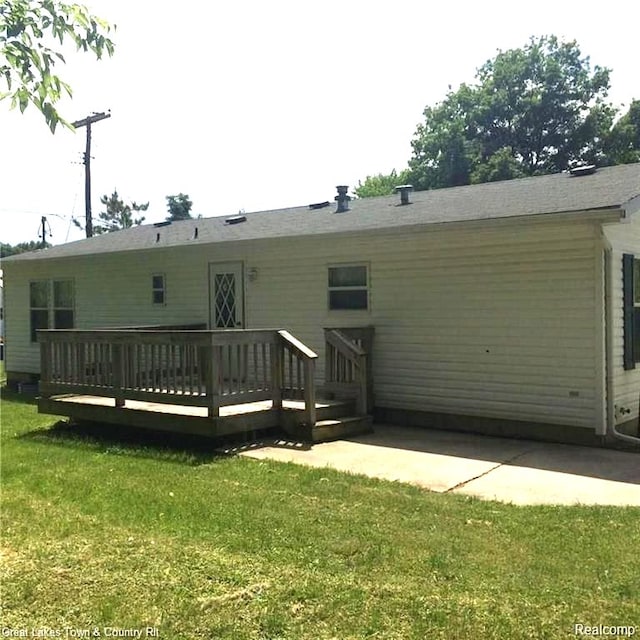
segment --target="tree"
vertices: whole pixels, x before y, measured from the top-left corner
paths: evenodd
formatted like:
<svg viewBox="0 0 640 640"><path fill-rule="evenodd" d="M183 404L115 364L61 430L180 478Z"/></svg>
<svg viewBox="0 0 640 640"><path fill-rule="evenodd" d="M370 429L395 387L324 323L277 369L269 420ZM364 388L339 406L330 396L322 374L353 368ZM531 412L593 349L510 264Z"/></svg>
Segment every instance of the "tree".
<svg viewBox="0 0 640 640"><path fill-rule="evenodd" d="M417 132L412 142L413 156L409 162L410 170L410 181L416 190L436 188L468 184L472 165L472 160L477 154L473 149L477 146L467 133L465 98L470 88L463 85L456 94L451 93L443 103L434 107L427 106L424 111L425 122L418 125Z"/></svg>
<svg viewBox="0 0 640 640"><path fill-rule="evenodd" d="M640 161L640 100L633 100L628 111L613 126L605 142L605 154L607 159L610 164L620 164L631 163Z"/></svg>
<svg viewBox="0 0 640 640"><path fill-rule="evenodd" d="M595 65L592 71L588 57L583 57L576 42L561 43L554 35L531 40L524 48L500 52L477 70L475 85L463 85L456 91L451 91L442 103L424 109L424 122L419 125L412 143L413 155L410 161L411 180L416 188L434 188L562 171L575 162L596 160L604 157L604 147L616 110L605 101L609 87L609 70Z"/></svg>
<svg viewBox="0 0 640 640"><path fill-rule="evenodd" d="M139 204L133 201L127 206L119 196L116 189L111 196L103 195L99 201L106 207L105 211L99 213L99 219L100 223L94 226L94 233L97 234L107 233L140 225L145 220L144 216L137 218L132 217L134 212L146 211L149 207L149 203Z"/></svg>
<svg viewBox="0 0 640 640"><path fill-rule="evenodd" d="M3 258L31 251L34 251L43 248L51 247L51 244L47 242L43 246L42 242L29 241L27 242L23 242L16 245L11 245L7 243L0 243L0 257Z"/></svg>
<svg viewBox="0 0 640 640"><path fill-rule="evenodd" d="M115 46L107 35L113 29L107 22L90 14L86 8L77 4L70 4L57 0L0 0L0 82L6 85L6 91L0 90L0 100L10 98L12 108L19 107L23 113L30 102L42 113L53 134L58 123L73 128L58 112L55 105L64 94L72 95L71 87L54 72L56 62L66 63L61 51L50 48L47 43L58 41L62 45L71 42L75 44L77 50L90 51L99 59L106 53L112 56Z"/></svg>
<svg viewBox="0 0 640 640"><path fill-rule="evenodd" d="M178 221L192 218L191 212L192 202L186 194L181 193L177 195L166 196L167 204L169 215L166 219L168 221Z"/></svg>
<svg viewBox="0 0 640 640"><path fill-rule="evenodd" d="M129 204L125 204L115 189L111 196L103 195L99 201L105 206L105 211L100 212L98 216L98 222L93 227L93 231L95 235L117 231L139 225L145 220L144 216L137 218L132 217L134 213L147 210L150 203L139 204L133 201ZM82 229L82 223L73 217L73 222L77 227Z"/></svg>
<svg viewBox="0 0 640 640"><path fill-rule="evenodd" d="M354 190L356 196L360 198L372 197L393 194L395 187L406 183L409 179L409 170L405 169L398 174L394 168L391 173L386 175L381 173L373 176L367 176L364 182L359 181L358 185Z"/></svg>

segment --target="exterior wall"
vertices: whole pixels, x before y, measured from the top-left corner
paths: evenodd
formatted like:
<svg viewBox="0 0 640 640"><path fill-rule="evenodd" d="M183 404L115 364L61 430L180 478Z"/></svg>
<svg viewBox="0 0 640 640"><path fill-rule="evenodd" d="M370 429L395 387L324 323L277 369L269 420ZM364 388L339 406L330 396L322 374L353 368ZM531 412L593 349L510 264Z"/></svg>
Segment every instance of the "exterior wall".
<svg viewBox="0 0 640 640"><path fill-rule="evenodd" d="M640 364L636 364L636 368L632 370L624 370L623 361L623 344L624 332L622 254L631 253L640 259L640 221L636 218L631 222L604 226L604 233L612 248L612 264L610 290L613 320L612 326L613 336L613 386L614 390L613 399L615 411L615 424L622 424L638 418L640 391Z"/></svg>
<svg viewBox="0 0 640 640"><path fill-rule="evenodd" d="M4 336L4 288L2 282L2 272L0 269L0 343L3 342Z"/></svg>
<svg viewBox="0 0 640 640"><path fill-rule="evenodd" d="M73 277L76 284L76 325L80 328L207 321L208 317L208 263L243 260L246 270L257 269L257 278L246 281L246 327L285 327L320 354L319 381L322 377L323 327L374 325L375 403L380 407L481 416L593 428L602 416L602 333L599 240L594 223L536 222L434 227L410 231L229 243L213 248L203 245L60 261L25 262L5 265L5 283L10 307L6 322L10 340L7 369L37 372L39 348L29 342L28 280L32 279ZM364 262L370 267L370 309L366 311L327 311L327 265ZM167 274L167 305L158 307L151 304L151 273Z"/></svg>

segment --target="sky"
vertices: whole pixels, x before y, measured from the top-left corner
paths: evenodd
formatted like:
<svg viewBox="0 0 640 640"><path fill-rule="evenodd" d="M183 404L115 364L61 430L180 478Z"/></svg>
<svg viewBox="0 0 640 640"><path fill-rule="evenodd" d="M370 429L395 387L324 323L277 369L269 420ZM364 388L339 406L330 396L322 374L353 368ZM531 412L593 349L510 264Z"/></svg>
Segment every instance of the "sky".
<svg viewBox="0 0 640 640"><path fill-rule="evenodd" d="M501 50L523 47L531 37L553 34L565 40L576 40L591 63L612 69L609 101L622 108L640 96L637 52L640 5L614 0L601 5L540 0L533 3L491 0L434 3L423 0L325 0L316 3L290 0L213 0L87 0L90 11L116 25L114 57L96 61L92 55L66 50L67 65L57 65L57 73L73 87L73 97L58 104L63 116L72 121L110 109L111 117L92 126L92 204L94 219L102 208L99 197L117 190L124 201L150 202L145 222L159 222L167 216L166 196L185 192L193 202L192 214L210 217L334 200L337 184L356 185L367 176L405 168L411 155L411 141L426 105L434 105L463 82L472 82L477 68ZM53 245L83 238L85 233L71 224L72 217L84 219L84 128L73 132L60 127L53 136L39 113L31 106L22 115L0 101L0 241L12 244L38 239L42 215L46 216L48 239Z"/></svg>

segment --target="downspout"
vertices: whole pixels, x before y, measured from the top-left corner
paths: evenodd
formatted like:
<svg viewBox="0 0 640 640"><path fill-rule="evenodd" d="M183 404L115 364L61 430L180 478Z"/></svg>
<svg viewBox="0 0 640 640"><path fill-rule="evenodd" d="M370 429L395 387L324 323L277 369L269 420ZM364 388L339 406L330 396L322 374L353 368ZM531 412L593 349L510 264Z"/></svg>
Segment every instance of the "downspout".
<svg viewBox="0 0 640 640"><path fill-rule="evenodd" d="M606 378L607 408L606 435L633 444L640 444L640 438L621 433L616 428L614 394L614 378L613 373L615 364L613 355L614 339L613 325L614 319L612 300L613 247L602 230L601 237L604 249L604 258L605 322Z"/></svg>

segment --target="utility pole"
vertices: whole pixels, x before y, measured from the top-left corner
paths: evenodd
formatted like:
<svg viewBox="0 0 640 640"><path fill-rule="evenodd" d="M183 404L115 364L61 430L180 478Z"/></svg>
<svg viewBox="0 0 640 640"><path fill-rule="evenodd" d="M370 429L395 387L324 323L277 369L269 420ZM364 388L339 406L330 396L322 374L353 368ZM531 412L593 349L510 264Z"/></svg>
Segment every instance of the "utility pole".
<svg viewBox="0 0 640 640"><path fill-rule="evenodd" d="M87 238L92 237L93 231L91 205L91 185L90 162L91 158L90 154L91 144L91 125L104 119L112 117L110 112L106 113L103 112L99 113L95 113L83 119L72 123L75 128L86 127L86 145L83 163L85 167L85 230Z"/></svg>
<svg viewBox="0 0 640 640"><path fill-rule="evenodd" d="M46 236L47 232L46 228L47 224L47 220L46 216L42 216L41 219L41 247L44 248L46 247Z"/></svg>

